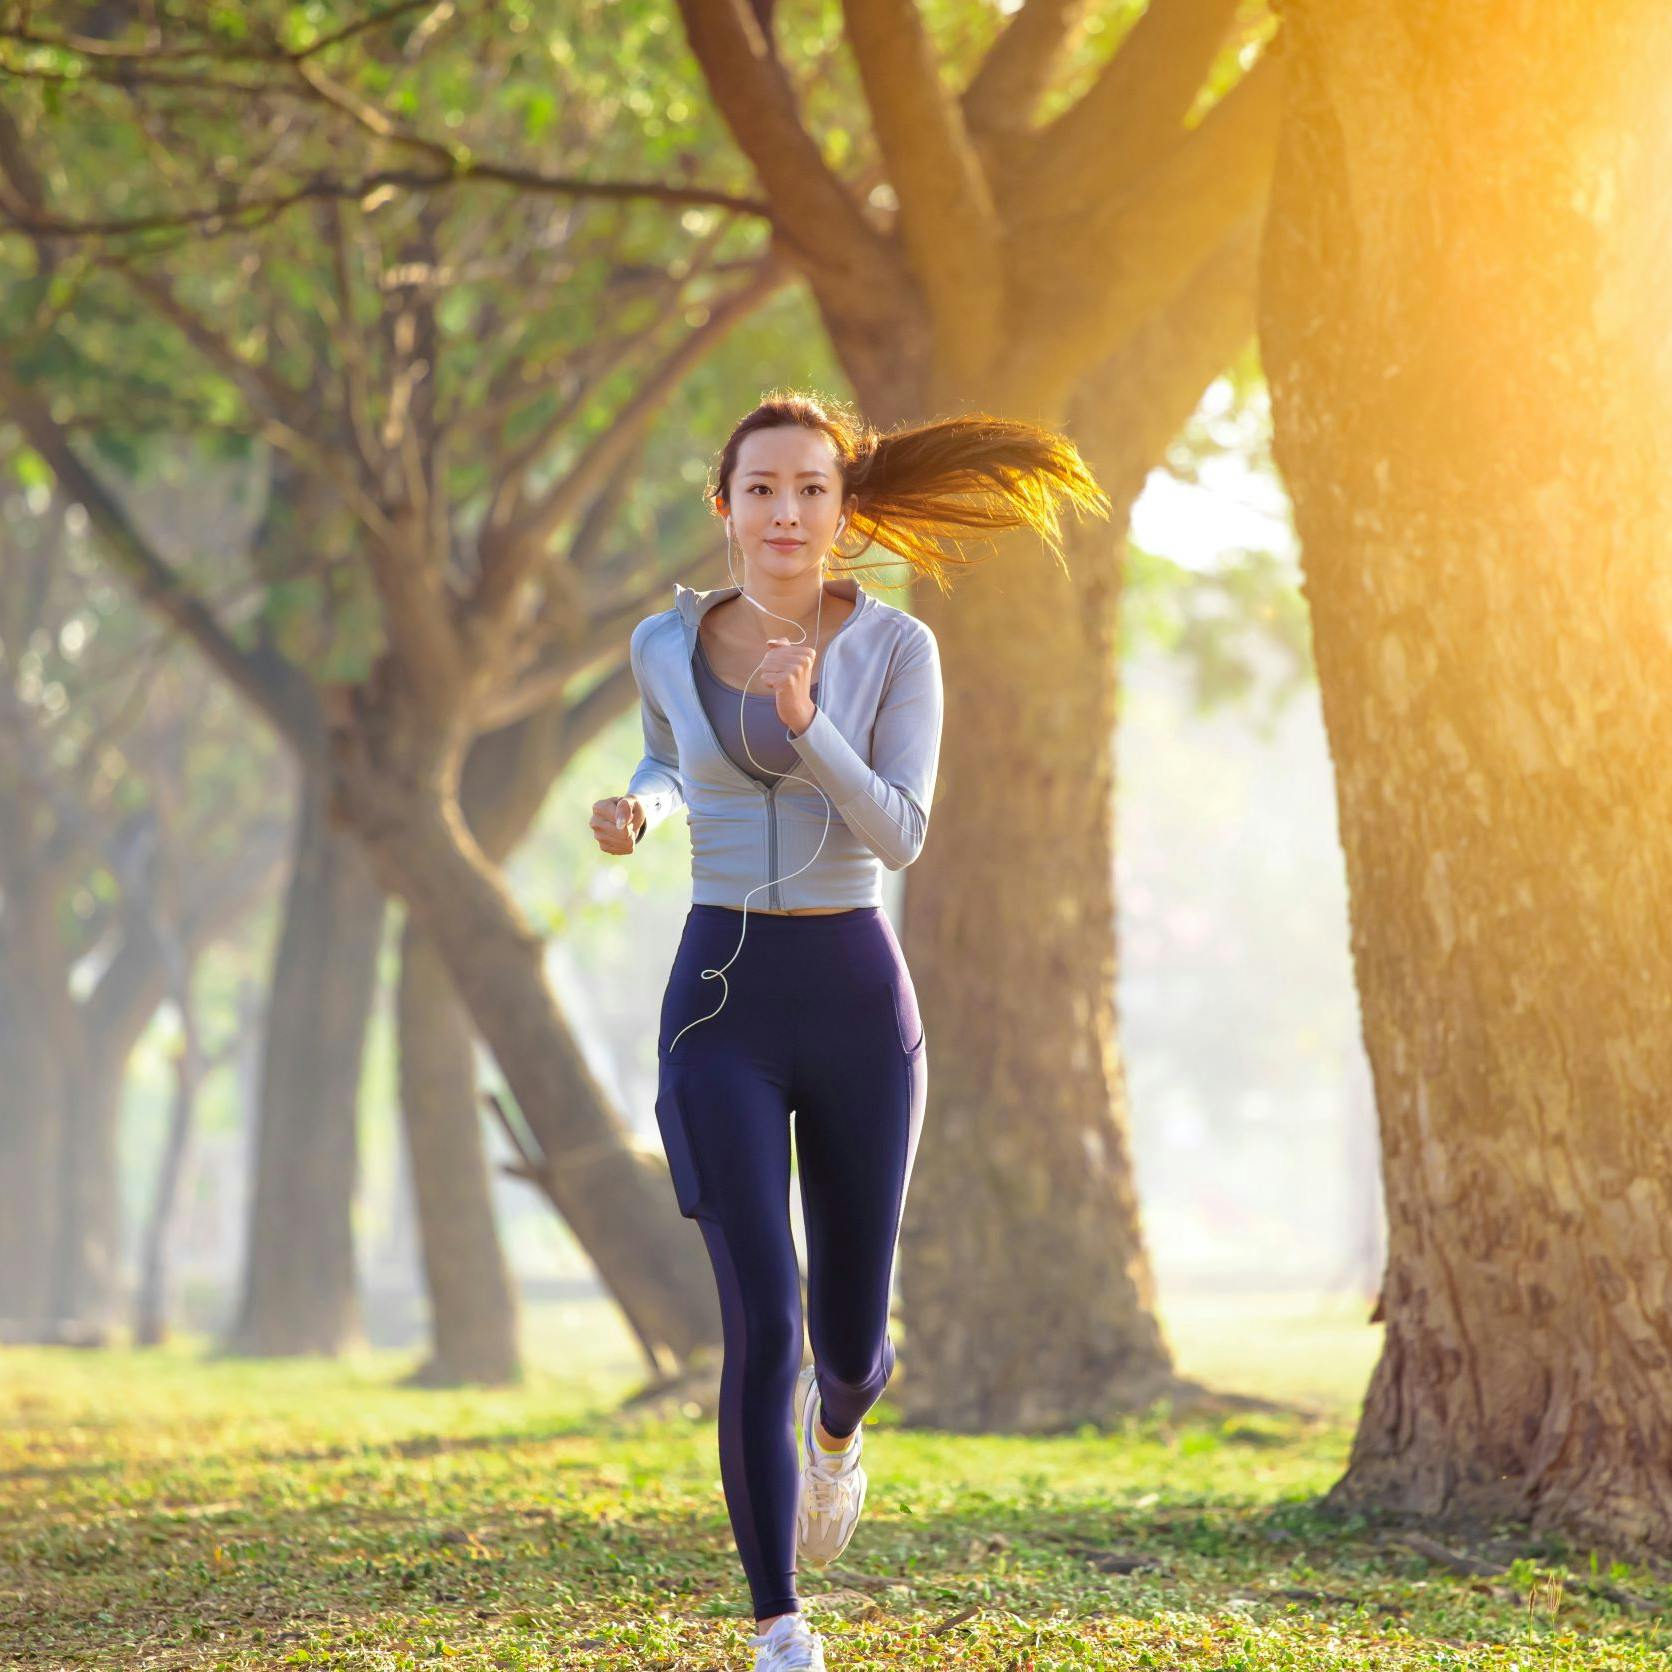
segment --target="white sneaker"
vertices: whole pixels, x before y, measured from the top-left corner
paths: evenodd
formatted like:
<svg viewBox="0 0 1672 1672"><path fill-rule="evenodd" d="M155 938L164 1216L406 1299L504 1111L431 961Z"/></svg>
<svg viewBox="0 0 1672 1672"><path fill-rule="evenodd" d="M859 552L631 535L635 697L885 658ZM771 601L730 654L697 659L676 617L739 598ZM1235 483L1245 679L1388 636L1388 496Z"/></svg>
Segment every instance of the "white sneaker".
<svg viewBox="0 0 1672 1672"><path fill-rule="evenodd" d="M747 1642L758 1651L752 1672L803 1672L826 1672L822 1638L808 1626L804 1613L796 1611L779 1617L765 1633L751 1635Z"/></svg>
<svg viewBox="0 0 1672 1672"><path fill-rule="evenodd" d="M832 1454L818 1445L813 1430L820 1405L815 1369L810 1365L803 1369L798 1380L802 1462L797 1501L797 1556L822 1566L834 1561L846 1547L856 1528L866 1495L867 1475L860 1462L863 1445L863 1428L856 1429L846 1450Z"/></svg>

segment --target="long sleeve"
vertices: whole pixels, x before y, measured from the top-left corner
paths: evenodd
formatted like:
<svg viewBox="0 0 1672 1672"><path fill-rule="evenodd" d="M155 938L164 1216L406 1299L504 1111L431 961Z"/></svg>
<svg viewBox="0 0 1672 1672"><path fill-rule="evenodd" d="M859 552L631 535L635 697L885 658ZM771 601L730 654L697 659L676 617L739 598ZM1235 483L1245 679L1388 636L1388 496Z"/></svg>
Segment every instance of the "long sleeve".
<svg viewBox="0 0 1672 1672"><path fill-rule="evenodd" d="M630 663L640 693L641 720L645 751L627 786L626 793L637 796L646 811L641 840L663 819L686 804L675 737L666 717L652 693L644 671L640 642L652 617L640 622L630 637Z"/></svg>
<svg viewBox="0 0 1672 1672"><path fill-rule="evenodd" d="M918 857L925 839L940 750L944 701L937 639L928 627L914 620L884 688L872 729L871 764L867 764L820 707L804 733L785 733L846 824L890 870L902 869Z"/></svg>

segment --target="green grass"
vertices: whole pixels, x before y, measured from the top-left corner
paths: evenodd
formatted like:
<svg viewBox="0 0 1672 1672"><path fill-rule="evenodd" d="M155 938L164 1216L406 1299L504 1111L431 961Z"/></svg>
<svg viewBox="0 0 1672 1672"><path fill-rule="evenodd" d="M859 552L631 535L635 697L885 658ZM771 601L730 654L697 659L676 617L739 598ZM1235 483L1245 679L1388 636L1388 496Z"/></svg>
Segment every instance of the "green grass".
<svg viewBox="0 0 1672 1672"><path fill-rule="evenodd" d="M599 1412L635 1379L629 1344L609 1308L572 1305L530 1319L530 1382L515 1392L399 1390L408 1355L363 1354L346 1361L198 1362L196 1341L149 1353L14 1349L0 1352L0 1667L749 1668L751 1619L720 1490L712 1424L610 1419ZM886 1398L866 1427L870 1489L862 1528L838 1567L803 1574L804 1603L826 1640L831 1672L876 1668L1189 1668L1289 1672L1342 1668L1663 1668L1672 1663L1672 1589L1601 1554L1521 1541L1508 1574L1491 1580L1461 1578L1394 1542L1394 1528L1320 1518L1310 1504L1340 1473L1379 1332L1351 1312L1306 1317L1259 1298L1168 1308L1168 1331L1183 1368L1220 1384L1304 1400L1317 1415L1172 1424L1158 1413L1115 1432L1036 1440L902 1431ZM1659 1606L1642 1613L1594 1594L1593 1577Z"/></svg>

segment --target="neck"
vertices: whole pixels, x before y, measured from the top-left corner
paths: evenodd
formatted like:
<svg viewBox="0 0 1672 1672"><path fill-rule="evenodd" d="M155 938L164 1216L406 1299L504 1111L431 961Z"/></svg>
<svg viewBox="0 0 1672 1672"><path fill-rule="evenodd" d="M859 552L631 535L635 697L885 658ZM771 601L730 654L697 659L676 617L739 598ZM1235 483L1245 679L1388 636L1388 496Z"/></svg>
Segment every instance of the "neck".
<svg viewBox="0 0 1672 1672"><path fill-rule="evenodd" d="M789 583L775 582L768 577L746 573L742 590L755 606L748 609L763 644L771 638L793 636L792 625L799 626L811 639L821 618L825 595L823 577L816 573Z"/></svg>

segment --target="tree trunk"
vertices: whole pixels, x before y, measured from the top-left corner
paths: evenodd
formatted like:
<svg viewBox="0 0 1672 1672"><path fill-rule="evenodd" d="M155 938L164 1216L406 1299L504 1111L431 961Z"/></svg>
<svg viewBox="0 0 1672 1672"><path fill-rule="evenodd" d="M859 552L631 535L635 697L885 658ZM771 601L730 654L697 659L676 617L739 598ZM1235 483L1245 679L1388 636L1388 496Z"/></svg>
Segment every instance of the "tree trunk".
<svg viewBox="0 0 1672 1672"><path fill-rule="evenodd" d="M907 1204L902 1269L912 1367L903 1398L915 1418L958 1426L1056 1427L1119 1408L1170 1382L1137 1233L1114 1046L1111 753L1117 672L1110 664L1122 542L1075 539L1075 555L1102 575L967 576L954 602L924 585L920 614L939 636L949 698L935 829L907 884L903 941L937 1042L920 1170ZM1262 57L1196 123L1187 120L1233 39L1244 64L1248 39L1230 4L1149 5L1085 89L1060 81L1079 14L1050 4L1020 10L955 94L932 31L911 7L846 7L847 39L894 214L883 228L824 160L819 137L802 124L792 80L744 8L716 0L679 0L691 52L772 210L775 233L802 271L863 412L877 426L977 409L1051 425L1069 407L1077 383L1122 365L1139 340L1174 325L1205 270L1262 208L1279 105L1277 76ZM1057 1177L1068 1182L1069 1222L1047 1229ZM1063 716L1107 725L1095 738L1063 738ZM1100 1204L1115 1217L1112 1249L1089 1233ZM981 1294L981 1342L955 1322ZM1073 989L1027 984L1026 975L1071 973ZM1032 1149L1035 1098L1047 1102L1040 1154ZM1057 867L1084 887L1056 886L1029 873ZM1038 542L1014 542L1015 558L1035 555ZM1048 88L1055 113L1037 122Z"/></svg>
<svg viewBox="0 0 1672 1672"><path fill-rule="evenodd" d="M73 1054L70 1007L53 915L45 902L12 879L0 921L0 1340L40 1340L49 1326L60 1164L67 1104L67 1066Z"/></svg>
<svg viewBox="0 0 1672 1672"><path fill-rule="evenodd" d="M1132 1182L1123 1075L1114 1042L1115 943L1112 846L1116 607L1104 529L1070 544L1071 584L1016 540L999 560L963 578L952 601L926 594L920 610L941 641L947 712L989 717L946 729L930 835L934 864L918 863L905 893L903 930L924 1010L935 1096L902 1231L901 1286L911 1353L907 1416L948 1429L1052 1431L1146 1404L1172 1383L1170 1360L1154 1317L1153 1285ZM1031 678L1031 668L1073 665L1086 671L1072 687Z"/></svg>
<svg viewBox="0 0 1672 1672"><path fill-rule="evenodd" d="M431 941L409 920L404 933L398 1023L403 1112L432 1324L432 1353L412 1377L420 1385L513 1381L521 1378L516 1288L498 1238L477 1088L474 1031ZM485 857L500 865L526 834L567 754L566 711L550 706L507 728L477 739L468 752L460 786L460 801Z"/></svg>
<svg viewBox="0 0 1672 1672"><path fill-rule="evenodd" d="M293 862L269 997L259 1116L241 1304L225 1350L254 1355L339 1352L359 1329L351 1217L357 1169L357 1107L364 1041L375 986L385 901L355 840L327 823L325 795L315 775L301 775Z"/></svg>
<svg viewBox="0 0 1672 1672"><path fill-rule="evenodd" d="M64 1061L52 1044L54 1033L47 1019L47 972L13 969L11 959L0 960L0 1340L35 1341L47 1326L52 1288L52 1254L60 1148L64 1139Z"/></svg>
<svg viewBox="0 0 1672 1672"><path fill-rule="evenodd" d="M663 1158L625 1134L562 1019L545 974L543 939L530 927L466 824L453 795L430 780L435 771L381 765L370 757L373 747L402 758L401 744L380 742L371 727L333 733L333 792L341 816L358 832L377 874L432 940L461 1002L495 1058L546 1161L545 1188L658 1369L670 1373L696 1349L719 1339L718 1301L696 1231L677 1211Z"/></svg>
<svg viewBox="0 0 1672 1672"><path fill-rule="evenodd" d="M134 1310L133 1339L137 1348L163 1345L169 1332L169 1243L180 1186L186 1172L195 1127L197 1098L203 1073L202 1052L189 974L174 997L182 1020L182 1043L174 1059L175 1085L163 1152L158 1166L152 1204L143 1232Z"/></svg>
<svg viewBox="0 0 1672 1672"><path fill-rule="evenodd" d="M227 932L266 887L277 868L275 847L259 832L253 832L235 873L204 872L187 892L191 902L159 915L154 890L125 899L118 945L88 995L66 1013L63 1025L77 1041L65 1055L65 1142L59 1170L52 1337L82 1344L109 1342L121 1304L123 1230L119 1173L120 1122L128 1065L137 1044L170 989L188 978L194 950ZM184 1013L190 996L177 990L172 995Z"/></svg>
<svg viewBox="0 0 1672 1672"><path fill-rule="evenodd" d="M1295 501L1352 905L1352 950L1379 1114L1389 1238L1384 1341L1346 1473L1330 1499L1462 1523L1510 1517L1629 1553L1672 1548L1672 837L1672 356L1665 239L1672 15L1658 5L1439 8L1406 0L1288 5L1289 98L1267 239L1262 329L1280 461Z"/></svg>
<svg viewBox="0 0 1672 1672"><path fill-rule="evenodd" d="M53 1328L63 1340L85 1345L108 1345L119 1301L121 1222L118 1164L119 1121L126 1068L137 1037L125 1028L119 1033L82 1026L78 1017L78 1048L66 1068L65 1138L60 1150L52 1293Z"/></svg>
<svg viewBox="0 0 1672 1672"><path fill-rule="evenodd" d="M421 1385L448 1385L459 1382L506 1383L519 1380L516 1295L494 1221L490 1178L477 1099L473 1031L431 942L411 919L403 932L397 1006L401 1109L415 1198L432 1329L431 1355L412 1378Z"/></svg>
<svg viewBox="0 0 1672 1672"><path fill-rule="evenodd" d="M1154 1286L1134 1186L1124 1074L1116 1039L1114 759L1119 685L1118 615L1128 514L1154 463L1215 376L1251 336L1256 218L1237 226L1160 314L1061 403L1067 427L1114 504L1111 522L1070 528L1067 580L1028 535L958 579L951 599L922 586L915 605L941 643L947 718L929 843L905 879L902 936L933 1043L930 1112L902 1228L900 1288L910 1372L901 1392L907 1420L960 1430L1059 1431L1145 1407L1163 1394L1188 1405L1204 1391L1177 1376L1155 1315ZM1049 391L993 388L977 406L1053 421ZM968 1301L981 1294L979 1326ZM933 411L956 409L950 393Z"/></svg>

